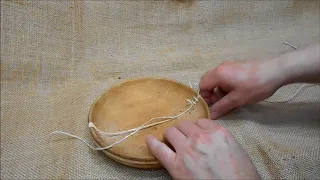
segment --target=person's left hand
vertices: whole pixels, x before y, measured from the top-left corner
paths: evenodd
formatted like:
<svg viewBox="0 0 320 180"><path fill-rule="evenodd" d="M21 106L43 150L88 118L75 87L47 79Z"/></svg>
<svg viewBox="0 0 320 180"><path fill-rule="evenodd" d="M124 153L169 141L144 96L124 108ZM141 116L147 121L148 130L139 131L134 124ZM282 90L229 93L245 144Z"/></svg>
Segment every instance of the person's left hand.
<svg viewBox="0 0 320 180"><path fill-rule="evenodd" d="M194 123L187 121L180 123L175 127L170 128L165 132L164 137L173 147L174 151L165 144L159 141L154 136L147 136L147 144L153 154L167 170L174 179L258 179L259 176L248 155L235 140L231 133L221 126L217 124L212 120L203 119Z"/></svg>

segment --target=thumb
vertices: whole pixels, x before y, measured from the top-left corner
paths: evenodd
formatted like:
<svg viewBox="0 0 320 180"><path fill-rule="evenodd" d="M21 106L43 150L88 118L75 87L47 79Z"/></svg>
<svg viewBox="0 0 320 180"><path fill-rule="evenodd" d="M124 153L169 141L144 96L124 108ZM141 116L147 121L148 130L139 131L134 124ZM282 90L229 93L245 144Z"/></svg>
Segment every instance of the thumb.
<svg viewBox="0 0 320 180"><path fill-rule="evenodd" d="M202 76L200 81L199 88L200 86L200 91L211 91L216 87L218 82L217 81L217 77L215 77L215 73L216 74L214 70L211 70L209 71Z"/></svg>
<svg viewBox="0 0 320 180"><path fill-rule="evenodd" d="M218 101L213 105L211 113L211 117L212 119L216 119L232 110L233 109L242 105L243 103L243 101L241 97L244 95L237 91L232 91Z"/></svg>

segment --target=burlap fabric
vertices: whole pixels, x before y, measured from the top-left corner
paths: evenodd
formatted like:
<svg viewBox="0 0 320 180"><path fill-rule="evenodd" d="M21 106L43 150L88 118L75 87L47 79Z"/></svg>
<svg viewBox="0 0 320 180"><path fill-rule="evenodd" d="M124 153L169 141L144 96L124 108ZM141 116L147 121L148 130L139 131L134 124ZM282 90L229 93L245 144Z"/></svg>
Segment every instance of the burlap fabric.
<svg viewBox="0 0 320 180"><path fill-rule="evenodd" d="M197 82L204 72L226 60L237 59L256 59L275 56L293 50L290 46L283 45L283 41L287 41L299 47L320 42L320 26L319 1L244 1L177 1L173 0L161 1L57 1L53 0L41 1L3 0L1 4L1 179L48 179L54 178L69 179L73 178L138 179L144 178L155 179L165 179L170 178L165 170L147 171L123 166L111 160L101 153L91 150L78 141L70 139L51 138L47 135L54 130L63 130L90 139L89 131L87 127L87 118L90 106L96 97L118 80L136 77L159 76L178 80L185 83L189 81ZM315 179L320 177L320 87L310 87L301 92L298 97L288 103L261 103L244 107L217 121L231 131L252 159L262 178ZM290 85L280 89L271 99L276 100L286 99L295 92L300 85Z"/></svg>

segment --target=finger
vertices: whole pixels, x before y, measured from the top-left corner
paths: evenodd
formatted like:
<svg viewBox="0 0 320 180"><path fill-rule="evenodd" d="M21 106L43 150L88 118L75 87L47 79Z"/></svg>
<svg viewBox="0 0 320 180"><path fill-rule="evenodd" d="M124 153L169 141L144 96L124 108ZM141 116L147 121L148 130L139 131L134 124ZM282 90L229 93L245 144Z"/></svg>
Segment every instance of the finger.
<svg viewBox="0 0 320 180"><path fill-rule="evenodd" d="M200 92L203 91L207 90L211 90L212 91L217 85L217 80L215 76L214 78L215 72L214 70L211 70L209 71L202 76L200 82L199 86L200 88Z"/></svg>
<svg viewBox="0 0 320 180"><path fill-rule="evenodd" d="M180 123L175 127L179 130L179 131L183 133L186 137L190 137L196 132L200 130L201 130L197 125L189 121L184 121Z"/></svg>
<svg viewBox="0 0 320 180"><path fill-rule="evenodd" d="M207 103L208 104L213 104L211 98L212 97L203 97L204 99Z"/></svg>
<svg viewBox="0 0 320 180"><path fill-rule="evenodd" d="M211 70L204 74L201 78L201 80L199 85L200 89L199 93L205 100L209 105L213 104L218 101L219 98L215 92L214 92L217 88L218 82L217 82L215 77L214 76L215 71L213 70Z"/></svg>
<svg viewBox="0 0 320 180"><path fill-rule="evenodd" d="M220 100L221 98L228 94L227 92L220 88L215 88L214 93L217 99L216 101Z"/></svg>
<svg viewBox="0 0 320 180"><path fill-rule="evenodd" d="M210 100L210 96L212 95L212 92L205 90L207 91L199 91L199 93L201 96L202 97L207 101L208 100Z"/></svg>
<svg viewBox="0 0 320 180"><path fill-rule="evenodd" d="M185 135L176 128L174 127L170 127L164 134L164 138L172 145L176 152L177 151L185 147L187 143L187 139Z"/></svg>
<svg viewBox="0 0 320 180"><path fill-rule="evenodd" d="M196 123L196 125L200 127L201 129L208 130L216 130L221 126L219 125L214 121L210 119L211 120L207 119L199 119Z"/></svg>
<svg viewBox="0 0 320 180"><path fill-rule="evenodd" d="M147 141L147 145L150 150L152 153L166 169L170 169L174 163L175 158L176 154L165 144L159 141L154 137L150 135L148 135L146 141Z"/></svg>
<svg viewBox="0 0 320 180"><path fill-rule="evenodd" d="M211 96L212 92L206 90L201 92L200 91L200 95L203 97L207 97Z"/></svg>
<svg viewBox="0 0 320 180"><path fill-rule="evenodd" d="M213 119L215 119L225 114L231 110L242 105L241 95L242 97L243 95L236 91L232 91L214 104L212 108L211 117Z"/></svg>
<svg viewBox="0 0 320 180"><path fill-rule="evenodd" d="M205 92L201 91L203 92L200 91L201 98L202 96L203 98L206 102L206 103L210 105L215 103L216 101L217 103L218 98L214 92L205 91L207 92ZM207 95L202 95L202 94L206 94Z"/></svg>

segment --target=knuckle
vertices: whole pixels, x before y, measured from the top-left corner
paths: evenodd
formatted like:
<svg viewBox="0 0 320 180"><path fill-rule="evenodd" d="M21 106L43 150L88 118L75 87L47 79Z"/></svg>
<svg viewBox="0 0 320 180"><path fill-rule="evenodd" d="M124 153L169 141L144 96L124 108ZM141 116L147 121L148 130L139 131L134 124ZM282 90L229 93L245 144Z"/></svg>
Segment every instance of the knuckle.
<svg viewBox="0 0 320 180"><path fill-rule="evenodd" d="M193 137L194 141L200 143L204 143L206 144L211 142L211 137L209 133L208 132L200 131L195 133L194 133Z"/></svg>
<svg viewBox="0 0 320 180"><path fill-rule="evenodd" d="M195 132L194 135L197 139L200 139L204 137L206 135L202 132Z"/></svg>
<svg viewBox="0 0 320 180"><path fill-rule="evenodd" d="M158 152L159 156L163 157L161 158L166 158L169 153L166 147L162 146L160 146L156 149Z"/></svg>
<svg viewBox="0 0 320 180"><path fill-rule="evenodd" d="M196 123L197 124L203 125L204 126L210 123L211 121L210 120L205 118L200 118L202 119L198 119Z"/></svg>
<svg viewBox="0 0 320 180"><path fill-rule="evenodd" d="M224 72L227 65L227 62L224 62L222 63L215 68L216 73L219 73Z"/></svg>
<svg viewBox="0 0 320 180"><path fill-rule="evenodd" d="M221 126L219 129L220 133L221 131L225 137L228 137L233 136L231 132L225 128Z"/></svg>

